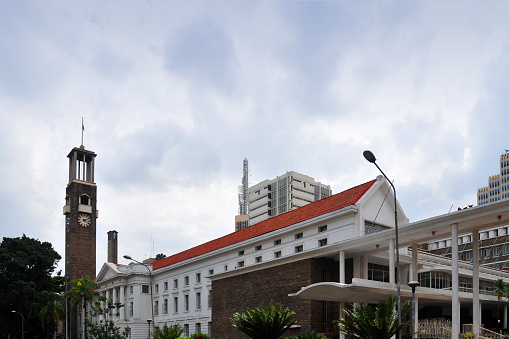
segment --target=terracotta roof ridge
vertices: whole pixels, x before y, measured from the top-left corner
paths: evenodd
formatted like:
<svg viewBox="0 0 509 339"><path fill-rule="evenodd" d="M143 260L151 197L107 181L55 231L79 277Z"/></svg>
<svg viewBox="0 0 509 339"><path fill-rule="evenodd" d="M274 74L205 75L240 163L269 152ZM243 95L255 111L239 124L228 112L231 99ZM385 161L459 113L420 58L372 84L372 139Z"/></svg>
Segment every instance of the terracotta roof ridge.
<svg viewBox="0 0 509 339"><path fill-rule="evenodd" d="M306 220L344 208L351 205L355 205L373 185L378 180L376 179L364 183L350 188L341 192L308 204L298 208L273 217L238 231L233 232L201 244L154 262L152 264L154 270L169 266L176 263L202 255L246 240L254 238L273 231L287 227Z"/></svg>

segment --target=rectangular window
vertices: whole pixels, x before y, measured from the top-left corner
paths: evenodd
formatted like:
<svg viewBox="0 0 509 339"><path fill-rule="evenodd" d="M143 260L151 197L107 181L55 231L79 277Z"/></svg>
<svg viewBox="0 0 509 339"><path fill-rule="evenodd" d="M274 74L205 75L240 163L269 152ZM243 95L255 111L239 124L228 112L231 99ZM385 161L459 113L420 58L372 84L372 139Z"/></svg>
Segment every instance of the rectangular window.
<svg viewBox="0 0 509 339"><path fill-rule="evenodd" d="M263 250L262 249L262 245L258 245L255 247L255 251Z"/></svg>
<svg viewBox="0 0 509 339"><path fill-rule="evenodd" d="M281 243L281 239L277 239L279 240L275 240L274 243L275 246L278 245L282 244Z"/></svg>
<svg viewBox="0 0 509 339"><path fill-rule="evenodd" d="M326 239L322 239L318 241L320 247L322 246L326 246L327 244L327 239L325 238Z"/></svg>
<svg viewBox="0 0 509 339"><path fill-rule="evenodd" d="M213 275L214 274L214 270L213 269L209 269L208 273L210 274L208 275Z"/></svg>
<svg viewBox="0 0 509 339"><path fill-rule="evenodd" d="M178 289L178 279L174 279L174 289Z"/></svg>
<svg viewBox="0 0 509 339"><path fill-rule="evenodd" d="M208 322L208 333L207 333L210 337L212 334L212 322Z"/></svg>
<svg viewBox="0 0 509 339"><path fill-rule="evenodd" d="M238 256L243 256L244 254L244 250L242 250L238 252Z"/></svg>
<svg viewBox="0 0 509 339"><path fill-rule="evenodd" d="M184 298L184 303L185 303L184 307L185 307L184 309L187 313L189 310L189 295L185 295Z"/></svg>
<svg viewBox="0 0 509 339"><path fill-rule="evenodd" d="M303 252L303 245L299 245L295 247L295 253Z"/></svg>
<svg viewBox="0 0 509 339"><path fill-rule="evenodd" d="M262 262L262 256L257 256L259 257L255 257L255 263L259 263Z"/></svg>
<svg viewBox="0 0 509 339"><path fill-rule="evenodd" d="M244 267L244 261L239 261L237 264L237 268L240 268Z"/></svg>
<svg viewBox="0 0 509 339"><path fill-rule="evenodd" d="M154 304L154 315L158 315L158 306L159 302L157 299Z"/></svg>
<svg viewBox="0 0 509 339"><path fill-rule="evenodd" d="M196 293L196 308L197 310L201 310L201 293Z"/></svg>
<svg viewBox="0 0 509 339"><path fill-rule="evenodd" d="M168 299L164 299L163 306L163 314L167 314L168 312Z"/></svg>
<svg viewBox="0 0 509 339"><path fill-rule="evenodd" d="M184 324L184 336L188 337L189 335L189 326L188 324Z"/></svg>
<svg viewBox="0 0 509 339"><path fill-rule="evenodd" d="M503 248L503 255L508 255L509 253L509 245L504 245Z"/></svg>
<svg viewBox="0 0 509 339"><path fill-rule="evenodd" d="M326 225L319 227L318 230L319 234L321 232L323 232L327 231L327 225Z"/></svg>
<svg viewBox="0 0 509 339"><path fill-rule="evenodd" d="M178 313L178 297L174 297L174 313Z"/></svg>
<svg viewBox="0 0 509 339"><path fill-rule="evenodd" d="M155 293L158 293L158 286L160 285L156 284L155 285Z"/></svg>
<svg viewBox="0 0 509 339"><path fill-rule="evenodd" d="M280 258L281 256L281 251L276 251L278 252L274 252L274 258Z"/></svg>
<svg viewBox="0 0 509 339"><path fill-rule="evenodd" d="M129 305L129 316L133 316L133 302L130 302Z"/></svg>
<svg viewBox="0 0 509 339"><path fill-rule="evenodd" d="M212 298L211 291L209 291L207 299L207 305L209 309L212 307Z"/></svg>
<svg viewBox="0 0 509 339"><path fill-rule="evenodd" d="M196 283L200 283L201 281L201 273L196 273Z"/></svg>
<svg viewBox="0 0 509 339"><path fill-rule="evenodd" d="M164 282L164 290L167 291L168 289L168 282Z"/></svg>
<svg viewBox="0 0 509 339"><path fill-rule="evenodd" d="M130 286L129 287L130 294L133 294L133 286L132 285Z"/></svg>
<svg viewBox="0 0 509 339"><path fill-rule="evenodd" d="M149 293L149 285L142 285L142 293Z"/></svg>
<svg viewBox="0 0 509 339"><path fill-rule="evenodd" d="M296 234L295 235L295 239L299 239L303 238L303 233L301 232Z"/></svg>
<svg viewBox="0 0 509 339"><path fill-rule="evenodd" d="M201 323L196 323L195 326L195 333L201 333Z"/></svg>
<svg viewBox="0 0 509 339"><path fill-rule="evenodd" d="M469 251L465 253L465 261L471 262L472 260L472 251Z"/></svg>
<svg viewBox="0 0 509 339"><path fill-rule="evenodd" d="M498 257L500 254L500 247L494 247L493 250L493 257Z"/></svg>
<svg viewBox="0 0 509 339"><path fill-rule="evenodd" d="M184 286L189 286L189 278L190 277L186 276L184 278Z"/></svg>

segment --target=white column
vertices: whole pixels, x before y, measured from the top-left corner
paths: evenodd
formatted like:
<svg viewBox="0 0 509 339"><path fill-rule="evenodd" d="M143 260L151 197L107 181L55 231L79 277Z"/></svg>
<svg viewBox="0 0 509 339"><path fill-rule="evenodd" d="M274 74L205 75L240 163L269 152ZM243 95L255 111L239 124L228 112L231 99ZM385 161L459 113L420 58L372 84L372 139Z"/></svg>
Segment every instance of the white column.
<svg viewBox="0 0 509 339"><path fill-rule="evenodd" d="M395 284L395 244L394 239L389 239L389 282L393 284Z"/></svg>
<svg viewBox="0 0 509 339"><path fill-rule="evenodd" d="M125 312L126 308L125 299L125 286L120 286L120 296L119 300L122 305L125 305L120 309L119 314L120 312L120 320L124 320L125 318Z"/></svg>
<svg viewBox="0 0 509 339"><path fill-rule="evenodd" d="M412 273L411 280L414 281L418 281L418 246L417 244L413 244L412 247Z"/></svg>
<svg viewBox="0 0 509 339"><path fill-rule="evenodd" d="M340 250L339 255L339 272L340 270L339 278L339 282L343 284L345 283L345 252ZM344 318L344 312L345 302L341 300L340 305L340 318ZM345 335L341 331L340 334L340 339L345 339Z"/></svg>
<svg viewBox="0 0 509 339"><path fill-rule="evenodd" d="M367 280L368 278L368 255L363 255L363 265L362 274L362 278Z"/></svg>
<svg viewBox="0 0 509 339"><path fill-rule="evenodd" d="M344 310L345 306L345 302L343 301L341 301L340 304L340 319L344 318L345 315ZM339 338L341 339L345 339L345 335L344 333L340 331L340 335Z"/></svg>
<svg viewBox="0 0 509 339"><path fill-rule="evenodd" d="M458 247L458 224L451 224L451 232L452 242L451 246L452 254L452 334L452 338L458 338L460 333L460 314L459 291L459 286L458 263L459 258Z"/></svg>
<svg viewBox="0 0 509 339"><path fill-rule="evenodd" d="M473 332L477 338L479 337L481 320L481 314L479 294L479 231L475 230L472 235L472 247L473 279Z"/></svg>
<svg viewBox="0 0 509 339"><path fill-rule="evenodd" d="M339 266L340 275L339 282L343 284L345 284L345 253L344 251L340 251L339 254Z"/></svg>

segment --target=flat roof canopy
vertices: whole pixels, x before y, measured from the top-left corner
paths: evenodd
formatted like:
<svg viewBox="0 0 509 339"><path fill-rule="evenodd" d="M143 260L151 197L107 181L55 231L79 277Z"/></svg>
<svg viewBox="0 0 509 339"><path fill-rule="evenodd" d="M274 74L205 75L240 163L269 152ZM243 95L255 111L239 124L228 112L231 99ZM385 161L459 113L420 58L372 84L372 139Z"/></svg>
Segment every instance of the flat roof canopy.
<svg viewBox="0 0 509 339"><path fill-rule="evenodd" d="M378 303L380 300L385 299L390 295L396 295L396 284L353 278L351 284L344 284L333 282L324 282L314 284L304 287L296 293L289 295L291 296L309 300L341 301L351 303ZM452 295L452 290L438 289L419 287L416 290L416 296L427 303L432 302L446 302L450 303ZM412 296L412 292L410 286L401 285L401 296L402 300L411 300ZM461 303L472 303L472 293L464 292L460 292L459 295ZM482 303L497 303L498 300L496 296L484 295L480 295Z"/></svg>

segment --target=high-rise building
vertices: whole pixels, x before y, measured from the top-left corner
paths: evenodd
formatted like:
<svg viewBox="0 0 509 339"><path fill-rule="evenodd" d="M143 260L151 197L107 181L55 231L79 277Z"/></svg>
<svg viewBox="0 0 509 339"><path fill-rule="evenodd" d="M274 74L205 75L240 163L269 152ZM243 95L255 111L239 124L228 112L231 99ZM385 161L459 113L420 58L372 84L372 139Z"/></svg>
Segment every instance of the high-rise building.
<svg viewBox="0 0 509 339"><path fill-rule="evenodd" d="M243 161L243 173L242 182L239 186L238 195L239 205L239 209L238 213L240 214L235 217L235 230L237 231L241 229L245 228L249 226L249 216L248 218L249 210L249 185L248 174L249 176L248 167L248 160L246 157Z"/></svg>
<svg viewBox="0 0 509 339"><path fill-rule="evenodd" d="M332 195L332 191L330 185L326 185L319 182L316 182L314 178L292 171L288 171L272 180L265 180L249 188L249 224L250 226L275 216L295 209L326 197Z"/></svg>
<svg viewBox="0 0 509 339"><path fill-rule="evenodd" d="M502 199L509 198L509 150L505 150L505 154L500 155L500 174L496 174L489 177L489 182L488 186L478 188L477 193L477 204L482 205L500 200Z"/></svg>

